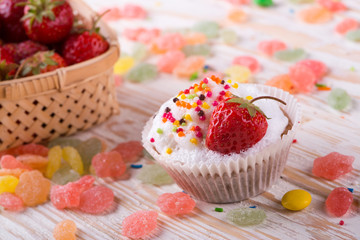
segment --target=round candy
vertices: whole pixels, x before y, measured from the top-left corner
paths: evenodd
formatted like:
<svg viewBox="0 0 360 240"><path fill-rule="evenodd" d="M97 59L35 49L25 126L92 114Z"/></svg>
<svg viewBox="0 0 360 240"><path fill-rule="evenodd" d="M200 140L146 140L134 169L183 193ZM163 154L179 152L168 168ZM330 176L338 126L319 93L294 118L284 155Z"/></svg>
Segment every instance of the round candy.
<svg viewBox="0 0 360 240"><path fill-rule="evenodd" d="M260 68L259 63L254 57L248 56L239 56L234 58L232 64L235 65L239 65L244 66L249 68L252 73L258 72Z"/></svg>
<svg viewBox="0 0 360 240"><path fill-rule="evenodd" d="M185 59L185 55L182 51L178 50L174 50L176 51L169 51L162 55L159 59L157 63L158 70L161 72L170 73L172 73L176 66Z"/></svg>
<svg viewBox="0 0 360 240"><path fill-rule="evenodd" d="M268 7L273 5L273 1L271 0L254 0L254 3L262 7Z"/></svg>
<svg viewBox="0 0 360 240"><path fill-rule="evenodd" d="M231 9L227 16L229 20L230 20L236 23L240 23L244 22L247 18L247 16L245 12L240 9L234 8L236 9Z"/></svg>
<svg viewBox="0 0 360 240"><path fill-rule="evenodd" d="M112 152L99 153L94 156L92 160L92 165L94 168L97 176L102 177L118 177L122 176L125 172L126 170L126 166L124 162L120 153L116 151L110 151Z"/></svg>
<svg viewBox="0 0 360 240"><path fill-rule="evenodd" d="M126 163L132 163L138 161L143 155L143 151L144 149L141 142L139 141L127 141L129 142L124 142L117 145L112 151L116 151L116 152L120 153L121 156L123 161Z"/></svg>
<svg viewBox="0 0 360 240"><path fill-rule="evenodd" d="M326 9L321 7L316 6L306 9L302 10L299 14L300 19L305 22L311 24L315 24L324 23L330 21L332 18L332 13Z"/></svg>
<svg viewBox="0 0 360 240"><path fill-rule="evenodd" d="M276 87L288 92L293 92L294 88L294 86L291 80L289 75L287 74L282 74L284 75L279 75L274 77L268 81L267 80L266 85Z"/></svg>
<svg viewBox="0 0 360 240"><path fill-rule="evenodd" d="M298 66L296 65L290 68L290 78L296 90L300 92L307 93L311 91L314 87L314 85L317 79L316 76L312 70L306 66L301 66L303 65Z"/></svg>
<svg viewBox="0 0 360 240"><path fill-rule="evenodd" d="M358 27L359 29L359 22L356 20L351 18L347 18L342 21L337 25L335 30L336 30L337 33L342 34L342 35L347 33L348 31L357 29Z"/></svg>
<svg viewBox="0 0 360 240"><path fill-rule="evenodd" d="M160 207L161 211L169 215L187 214L191 212L195 206L196 204L194 200L187 194L183 192L178 192L173 194L171 193L165 193L160 196L157 201L157 205Z"/></svg>
<svg viewBox="0 0 360 240"><path fill-rule="evenodd" d="M353 194L346 188L342 187L338 187L333 190L332 191L327 198L325 203L327 211L331 214L337 217L340 217L344 215L348 210L351 206L353 201Z"/></svg>
<svg viewBox="0 0 360 240"><path fill-rule="evenodd" d="M127 237L132 238L139 239L137 238L142 238L148 235L155 229L157 225L157 221L158 213L155 211L138 211L125 218L122 223L122 234Z"/></svg>
<svg viewBox="0 0 360 240"><path fill-rule="evenodd" d="M287 210L297 211L301 210L307 207L311 202L311 196L307 191L300 189L295 189L297 190L292 190L286 193L282 198L281 202L284 208L289 209Z"/></svg>
<svg viewBox="0 0 360 240"><path fill-rule="evenodd" d="M108 209L110 208L114 201L114 194L112 190L106 187L102 186L95 186L81 193L80 200L79 209L84 212L92 214L100 214L104 212Z"/></svg>
<svg viewBox="0 0 360 240"><path fill-rule="evenodd" d="M304 66L310 68L315 75L317 79L316 81L322 80L320 79L325 75L327 71L327 67L323 62L315 60L305 59L307 60L303 60L296 63L296 66Z"/></svg>
<svg viewBox="0 0 360 240"><path fill-rule="evenodd" d="M0 194L0 206L1 206L7 210L12 211L20 211L24 209L24 204L21 198L17 196L14 194L5 192L5 193Z"/></svg>
<svg viewBox="0 0 360 240"><path fill-rule="evenodd" d="M76 236L75 235L77 228L75 223L71 220L64 220L56 225L53 231L53 235L55 240L76 240Z"/></svg>
<svg viewBox="0 0 360 240"><path fill-rule="evenodd" d="M276 40L272 40L268 41L263 41L259 43L258 48L261 52L268 56L273 56L275 52L282 50L284 50L288 47L287 46L284 42Z"/></svg>
<svg viewBox="0 0 360 240"><path fill-rule="evenodd" d="M348 93L344 90L339 88L334 88L330 93L327 100L328 100L328 104L335 109L339 110L343 110L347 108L351 105L351 98Z"/></svg>

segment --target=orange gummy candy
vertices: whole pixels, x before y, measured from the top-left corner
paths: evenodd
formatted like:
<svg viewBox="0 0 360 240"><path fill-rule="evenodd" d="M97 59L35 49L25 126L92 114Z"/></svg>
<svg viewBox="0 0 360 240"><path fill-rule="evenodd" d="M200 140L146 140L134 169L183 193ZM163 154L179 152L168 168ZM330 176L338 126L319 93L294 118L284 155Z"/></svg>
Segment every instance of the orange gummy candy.
<svg viewBox="0 0 360 240"><path fill-rule="evenodd" d="M205 62L205 58L201 56L192 56L187 58L178 65L174 70L175 75L178 77L189 78L193 73L197 72L203 68Z"/></svg>
<svg viewBox="0 0 360 240"><path fill-rule="evenodd" d="M48 163L48 159L45 157L44 157L37 155L28 154L24 154L17 157L16 159L22 163L34 169L37 169L43 172L46 167Z"/></svg>
<svg viewBox="0 0 360 240"><path fill-rule="evenodd" d="M266 85L276 87L288 92L293 93L294 91L294 86L290 78L289 74L282 74L284 75L279 75L274 77L270 80L266 82Z"/></svg>
<svg viewBox="0 0 360 240"><path fill-rule="evenodd" d="M75 222L74 222L71 220L64 220L56 225L53 232L53 237L54 235L55 240L74 240L76 239L76 235L75 235L77 228Z"/></svg>
<svg viewBox="0 0 360 240"><path fill-rule="evenodd" d="M207 40L207 38L205 34L197 32L192 32L185 35L184 34L184 39L187 45L191 45L202 44L206 42Z"/></svg>
<svg viewBox="0 0 360 240"><path fill-rule="evenodd" d="M20 168L15 168L13 169L0 169L0 176L2 176L11 175L16 177L19 178L21 174L22 174L27 171L29 170Z"/></svg>
<svg viewBox="0 0 360 240"><path fill-rule="evenodd" d="M240 23L244 22L247 18L247 16L245 12L240 9L232 9L228 14L228 19L236 23Z"/></svg>
<svg viewBox="0 0 360 240"><path fill-rule="evenodd" d="M305 22L310 24L314 24L325 23L331 20L333 15L331 12L326 9L322 7L319 7L315 6L317 7L313 7L306 9L302 10L299 14L300 19Z"/></svg>

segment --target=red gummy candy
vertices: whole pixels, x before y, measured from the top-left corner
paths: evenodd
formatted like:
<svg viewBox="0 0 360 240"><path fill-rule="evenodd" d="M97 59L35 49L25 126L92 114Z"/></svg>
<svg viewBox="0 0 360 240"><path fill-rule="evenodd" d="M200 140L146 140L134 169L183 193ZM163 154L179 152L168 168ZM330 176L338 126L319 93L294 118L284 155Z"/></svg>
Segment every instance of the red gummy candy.
<svg viewBox="0 0 360 240"><path fill-rule="evenodd" d="M334 180L347 173L351 172L353 168L352 165L355 159L353 156L342 155L342 154L335 152L333 152L325 156L317 158L314 160L312 172L315 176L322 177L330 180Z"/></svg>
<svg viewBox="0 0 360 240"><path fill-rule="evenodd" d="M194 200L187 194L183 192L178 192L173 194L171 193L165 193L160 196L157 201L157 205L160 207L161 211L169 215L173 215L184 214L190 213L192 211L196 204Z"/></svg>
<svg viewBox="0 0 360 240"><path fill-rule="evenodd" d="M343 11L344 11L348 8L341 2L332 0L318 0L317 3L326 9L332 12Z"/></svg>
<svg viewBox="0 0 360 240"><path fill-rule="evenodd" d="M304 66L310 68L315 75L317 79L316 81L322 80L320 79L325 75L327 71L327 67L326 66L323 62L315 60L306 59L306 60L299 61L295 66Z"/></svg>
<svg viewBox="0 0 360 240"><path fill-rule="evenodd" d="M153 29L138 28L134 29L125 29L123 33L124 36L130 40L135 41L142 42L140 43L148 44L150 43L160 35L160 30L155 28Z"/></svg>
<svg viewBox="0 0 360 240"><path fill-rule="evenodd" d="M239 65L243 66L248 67L251 72L254 73L258 71L260 67L258 61L254 58L250 56L237 56L239 57L235 57L232 63L234 64L232 65Z"/></svg>
<svg viewBox="0 0 360 240"><path fill-rule="evenodd" d="M146 18L147 14L146 10L144 10L141 6L133 4L127 4L123 7L122 12L122 17L125 18L135 19L135 18L139 19L143 19Z"/></svg>
<svg viewBox="0 0 360 240"><path fill-rule="evenodd" d="M4 209L11 211L20 211L24 209L24 204L21 198L11 193L5 192L1 194L0 195L0 206L4 207Z"/></svg>
<svg viewBox="0 0 360 240"><path fill-rule="evenodd" d="M116 152L120 153L121 156L123 161L127 163L130 163L138 161L139 159L143 154L143 147L141 142L137 141L128 141L130 142L126 142L118 144L112 151L116 151Z"/></svg>
<svg viewBox="0 0 360 240"><path fill-rule="evenodd" d="M106 211L106 210L110 208L114 201L114 194L112 190L106 187L102 186L95 186L81 193L80 200L79 209L84 212L92 214L100 214Z"/></svg>
<svg viewBox="0 0 360 240"><path fill-rule="evenodd" d="M158 213L155 211L138 211L125 218L122 223L122 234L127 237L132 238L140 238L144 237L148 235L155 229L157 225L157 221Z"/></svg>
<svg viewBox="0 0 360 240"><path fill-rule="evenodd" d="M39 156L47 157L48 153L48 148L42 145L32 143L30 144L22 145L14 148L8 149L4 151L0 152L0 156L2 156L8 154L16 156L26 154L41 155Z"/></svg>
<svg viewBox="0 0 360 240"><path fill-rule="evenodd" d="M313 70L306 66L300 65L296 65L292 67L291 66L289 76L290 74L290 79L294 86L297 91L304 93L309 93L314 87L317 78L313 71Z"/></svg>
<svg viewBox="0 0 360 240"><path fill-rule="evenodd" d="M159 53L174 50L178 50L182 48L186 43L185 40L181 34L177 33L170 33L165 35L164 35L157 38L154 42L154 48L157 50L154 52Z"/></svg>
<svg viewBox="0 0 360 240"><path fill-rule="evenodd" d="M258 48L261 52L268 56L273 56L275 52L282 50L284 50L288 47L287 46L284 42L276 40L273 40L269 41L264 41L259 43Z"/></svg>
<svg viewBox="0 0 360 240"><path fill-rule="evenodd" d="M60 185L56 185L51 188L51 192L50 197L51 201L56 208L59 209L78 207L80 203L80 197L83 192L89 189L93 186L95 179L93 176L87 175L88 176L84 176L77 181L75 182L71 182L67 184L62 186Z"/></svg>
<svg viewBox="0 0 360 240"><path fill-rule="evenodd" d="M1 167L1 168L6 169L22 169L31 170L32 168L24 164L11 155L5 155L3 156L2 156L0 161Z"/></svg>
<svg viewBox="0 0 360 240"><path fill-rule="evenodd" d="M170 73L172 73L176 66L185 59L185 55L182 51L178 50L174 50L176 51L169 51L160 57L157 63L158 70L161 72Z"/></svg>
<svg viewBox="0 0 360 240"><path fill-rule="evenodd" d="M347 33L348 31L357 29L358 27L359 29L359 22L357 20L350 18L346 18L348 19L345 19L336 26L336 32L343 35Z"/></svg>
<svg viewBox="0 0 360 240"><path fill-rule="evenodd" d="M339 187L332 190L325 202L327 210L329 213L337 217L340 217L344 215L348 210L352 204L353 200L353 195L347 188L341 187Z"/></svg>
<svg viewBox="0 0 360 240"><path fill-rule="evenodd" d="M114 177L116 178L121 176L125 173L126 169L126 166L122 158L122 156L119 152L115 151L110 151L112 152L99 153L94 156L92 160L92 165L94 169L97 176L102 177Z"/></svg>

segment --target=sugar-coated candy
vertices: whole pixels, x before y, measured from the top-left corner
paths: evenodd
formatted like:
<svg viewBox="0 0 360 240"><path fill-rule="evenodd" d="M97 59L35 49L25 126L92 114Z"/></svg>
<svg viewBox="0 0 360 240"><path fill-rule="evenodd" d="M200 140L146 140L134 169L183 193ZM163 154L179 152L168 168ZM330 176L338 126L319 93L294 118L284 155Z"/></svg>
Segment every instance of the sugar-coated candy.
<svg viewBox="0 0 360 240"><path fill-rule="evenodd" d="M315 1L313 0L290 0L290 2L298 4L301 4L312 3Z"/></svg>
<svg viewBox="0 0 360 240"><path fill-rule="evenodd" d="M199 44L195 45L188 45L184 46L182 50L186 56L198 55L199 56L209 56L211 53L211 49L210 45L206 44Z"/></svg>
<svg viewBox="0 0 360 240"><path fill-rule="evenodd" d="M225 0L235 5L241 5L248 4L250 0Z"/></svg>
<svg viewBox="0 0 360 240"><path fill-rule="evenodd" d="M195 31L200 32L206 35L209 39L218 37L219 32L219 28L220 28L218 23L217 22L209 21L205 21L201 22L198 22L193 28Z"/></svg>
<svg viewBox="0 0 360 240"><path fill-rule="evenodd" d="M135 61L141 61L145 60L148 56L149 55L149 51L146 45L145 45L141 43L135 43L134 48L133 46L132 57L133 57Z"/></svg>
<svg viewBox="0 0 360 240"><path fill-rule="evenodd" d="M281 203L283 207L289 210L296 211L298 211L303 209L307 207L311 202L312 198L309 192L306 191L301 189L296 189L294 190L288 191L282 198Z"/></svg>
<svg viewBox="0 0 360 240"><path fill-rule="evenodd" d="M8 149L4 151L0 152L0 156L7 155L11 155L16 156L26 154L30 154L39 155L45 157L47 156L48 152L48 148L44 146L39 144L32 143L30 144L22 145L14 148Z"/></svg>
<svg viewBox="0 0 360 240"><path fill-rule="evenodd" d="M112 151L116 151L116 152L120 153L122 160L126 163L132 163L138 161L143 155L143 151L144 149L141 142L139 141L127 141L129 142L124 142L117 145Z"/></svg>
<svg viewBox="0 0 360 240"><path fill-rule="evenodd" d="M338 187L338 188L333 189L327 198L325 203L327 211L331 214L337 217L340 217L344 215L348 210L351 206L353 201L353 194L346 188L342 187Z"/></svg>
<svg viewBox="0 0 360 240"><path fill-rule="evenodd" d="M185 41L182 35L178 33L170 33L160 36L154 40L153 44L153 48L156 48L155 53L165 53L166 51L177 50L181 49L185 44Z"/></svg>
<svg viewBox="0 0 360 240"><path fill-rule="evenodd" d="M162 55L160 57L157 63L158 70L161 72L170 73L172 73L176 66L185 59L185 55L182 51L178 50L173 50L175 51L169 51Z"/></svg>
<svg viewBox="0 0 360 240"><path fill-rule="evenodd" d="M347 173L351 172L353 168L352 165L355 159L353 156L349 156L341 154L337 152L332 152L325 156L314 159L312 173L316 176L325 178L330 180L334 180Z"/></svg>
<svg viewBox="0 0 360 240"><path fill-rule="evenodd" d="M160 36L161 32L159 29L155 28L150 29L140 28L136 28L134 29L125 29L123 33L124 37L128 38L130 40L137 41L144 44L149 44L155 40L156 38Z"/></svg>
<svg viewBox="0 0 360 240"><path fill-rule="evenodd" d="M293 62L298 61L306 57L306 53L303 49L299 48L295 48L297 49L287 49L278 51L274 53L274 57L279 60L284 61Z"/></svg>
<svg viewBox="0 0 360 240"><path fill-rule="evenodd" d="M25 154L23 155L19 155L16 159L25 165L28 166L33 169L36 169L44 173L48 163L48 158L37 155L29 154Z"/></svg>
<svg viewBox="0 0 360 240"><path fill-rule="evenodd" d="M228 16L227 16L229 20L234 22L236 23L240 23L244 22L247 18L247 15L243 10L235 8L236 9L231 9L228 14Z"/></svg>
<svg viewBox="0 0 360 240"><path fill-rule="evenodd" d="M330 106L335 109L340 110L345 110L351 106L351 102L352 100L350 96L344 89L336 88L334 89L332 89L332 90L328 96L327 101Z"/></svg>
<svg viewBox="0 0 360 240"><path fill-rule="evenodd" d="M273 5L273 1L271 0L254 0L254 3L262 7L268 7Z"/></svg>
<svg viewBox="0 0 360 240"><path fill-rule="evenodd" d="M327 67L323 62L315 60L307 59L305 60L303 60L296 63L296 66L304 66L310 68L315 75L317 80L316 81L316 82L320 80L325 75L327 71Z"/></svg>
<svg viewBox="0 0 360 240"><path fill-rule="evenodd" d="M115 63L114 68L114 74L122 75L125 74L134 66L135 62L134 58L130 56L124 56L120 58L119 58L117 62Z"/></svg>
<svg viewBox="0 0 360 240"><path fill-rule="evenodd" d="M155 65L147 63L140 63L129 71L130 72L126 75L126 79L133 82L142 82L154 79L157 75L158 73L157 68Z"/></svg>
<svg viewBox="0 0 360 240"><path fill-rule="evenodd" d="M157 205L160 207L161 211L169 215L178 215L187 214L191 212L194 208L196 204L194 200L187 194L183 192L179 192L175 193L165 193L160 196L157 200Z"/></svg>
<svg viewBox="0 0 360 240"><path fill-rule="evenodd" d="M239 65L247 67L253 73L255 73L259 71L260 67L259 63L254 57L248 56L239 56L234 58L232 64L235 65Z"/></svg>
<svg viewBox="0 0 360 240"><path fill-rule="evenodd" d="M316 6L315 7L311 7L306 9L304 9L299 12L299 16L301 20L307 23L312 24L318 24L327 22L331 20L332 18L332 13L328 10L322 7Z"/></svg>
<svg viewBox="0 0 360 240"><path fill-rule="evenodd" d="M2 206L5 210L14 211L20 211L24 209L24 204L21 198L11 193L6 192L1 194L0 195L0 206Z"/></svg>
<svg viewBox="0 0 360 240"><path fill-rule="evenodd" d="M140 6L139 5L131 4L127 4L123 6L122 12L122 16L123 18L138 19L142 19L146 18L147 14L146 10Z"/></svg>
<svg viewBox="0 0 360 240"><path fill-rule="evenodd" d="M121 19L122 15L122 10L120 8L116 7L112 7L104 10L100 11L99 15L105 14L102 16L102 20L109 21L115 21ZM107 12L106 13L106 14L103 13Z"/></svg>
<svg viewBox="0 0 360 240"><path fill-rule="evenodd" d="M38 170L28 171L23 173L20 177L19 182L15 190L15 194L21 198L26 206L35 206L43 203L47 201L48 193L49 195L51 185L49 180L44 177Z"/></svg>
<svg viewBox="0 0 360 240"><path fill-rule="evenodd" d="M225 72L229 77L231 80L240 83L245 83L249 82L249 80L252 74L248 67L246 67L238 65L234 65L234 66L229 67Z"/></svg>
<svg viewBox="0 0 360 240"><path fill-rule="evenodd" d="M186 43L186 45L191 45L202 44L206 43L207 39L206 35L202 33L198 32L191 32L184 34L184 36L183 36Z"/></svg>
<svg viewBox="0 0 360 240"><path fill-rule="evenodd" d="M0 194L5 192L14 193L17 185L18 185L19 181L19 179L18 178L11 175L7 175L9 176L0 176Z"/></svg>
<svg viewBox="0 0 360 240"><path fill-rule="evenodd" d="M31 170L31 167L28 166L22 163L13 156L11 155L3 155L0 160L0 162L1 168L6 169L15 169L17 168Z"/></svg>
<svg viewBox="0 0 360 240"><path fill-rule="evenodd" d="M336 32L343 35L347 33L348 31L358 29L360 25L358 21L352 18L346 18L337 25L335 31L336 29Z"/></svg>
<svg viewBox="0 0 360 240"><path fill-rule="evenodd" d="M95 171L97 176L102 177L115 177L115 178L119 177L124 174L126 170L126 166L124 162L120 153L116 151L112 151L110 152L100 153L94 156L92 160L92 165Z"/></svg>
<svg viewBox="0 0 360 240"><path fill-rule="evenodd" d="M122 223L122 235L123 235L130 238L142 238L150 234L157 226L157 221L158 213L155 211L138 211L134 213L125 218Z"/></svg>
<svg viewBox="0 0 360 240"><path fill-rule="evenodd" d="M55 240L76 240L76 232L77 228L75 222L74 222L71 220L66 220L59 222L55 227L53 231L53 236Z"/></svg>
<svg viewBox="0 0 360 240"><path fill-rule="evenodd" d="M84 141L76 147L77 150L81 157L81 159L83 163L84 171L87 172L88 172L90 166L92 161L92 159L94 156L102 151L102 141L99 139L94 137Z"/></svg>
<svg viewBox="0 0 360 240"><path fill-rule="evenodd" d="M288 47L287 46L284 42L276 40L271 40L269 41L263 41L258 44L258 47L259 51L263 53L268 56L273 56L275 52L282 50L284 50Z"/></svg>
<svg viewBox="0 0 360 240"><path fill-rule="evenodd" d="M51 148L50 149L48 155L48 164L46 168L45 175L47 178L51 179L56 171L60 169L62 156L62 150L60 146L55 146Z"/></svg>
<svg viewBox="0 0 360 240"><path fill-rule="evenodd" d="M71 182L66 184L67 185L60 186L62 185L56 185L51 188L50 198L53 205L58 209L60 209L78 207L80 203L80 199L81 193L91 188L92 187L95 180L96 179L92 176L88 175L87 176L83 176L82 178L75 182Z"/></svg>
<svg viewBox="0 0 360 240"><path fill-rule="evenodd" d="M125 28L123 32L123 36L128 39L133 41L137 41L137 40L139 36L142 32L146 31L146 29L144 28Z"/></svg>
<svg viewBox="0 0 360 240"><path fill-rule="evenodd" d="M289 75L292 82L297 91L304 93L308 93L313 90L314 86L315 83L317 79L316 76L313 71L309 67L300 65L296 65L292 67L291 66Z"/></svg>
<svg viewBox="0 0 360 240"><path fill-rule="evenodd" d="M77 181L79 178L80 180L80 175L69 166L67 164L56 171L53 175L51 179L52 181L53 182L59 185L64 185L70 182Z"/></svg>
<svg viewBox="0 0 360 240"><path fill-rule="evenodd" d="M276 87L288 92L292 93L294 90L294 86L290 78L290 75L288 74L281 74L283 75L278 75L274 77L265 83L266 85Z"/></svg>
<svg viewBox="0 0 360 240"><path fill-rule="evenodd" d="M48 147L49 149L56 146L60 146L62 148L69 146L74 147L74 148L82 142L80 139L72 138L57 138L53 140L52 140L48 143ZM47 156L46 154L45 158Z"/></svg>
<svg viewBox="0 0 360 240"><path fill-rule="evenodd" d="M191 56L187 58L175 67L174 72L177 77L186 78L188 78L193 74L201 70L202 70L203 67L205 63L205 58L201 56Z"/></svg>
<svg viewBox="0 0 360 240"><path fill-rule="evenodd" d="M79 210L80 210L87 213L94 214L99 214L103 213L111 207L114 201L114 194L112 190L106 187L102 186L95 186L91 188L82 192L80 198Z"/></svg>
<svg viewBox="0 0 360 240"><path fill-rule="evenodd" d="M237 225L242 226L248 226L261 224L266 218L266 214L265 214L264 210L256 208L238 208L232 210L227 213L226 218L230 221Z"/></svg>
<svg viewBox="0 0 360 240"><path fill-rule="evenodd" d="M62 150L62 157L71 167L73 169L80 175L82 175L84 171L83 163L80 155L77 150L73 147L67 146L69 147L64 147Z"/></svg>
<svg viewBox="0 0 360 240"><path fill-rule="evenodd" d="M356 30L351 30L346 33L346 39L348 39L348 40L356 42L360 42L360 29L354 29Z"/></svg>
<svg viewBox="0 0 360 240"><path fill-rule="evenodd" d="M344 11L348 8L340 1L336 0L317 0L317 2L319 5L332 12Z"/></svg>
<svg viewBox="0 0 360 240"><path fill-rule="evenodd" d="M160 186L163 185L172 184L173 180L170 176L165 170L165 169L158 164L146 164L139 170L139 174L137 175L137 179L139 179L143 183L147 184L151 184Z"/></svg>
<svg viewBox="0 0 360 240"><path fill-rule="evenodd" d="M230 29L225 29L220 32L220 37L223 42L228 45L234 45L238 41L238 37L235 31Z"/></svg>
<svg viewBox="0 0 360 240"><path fill-rule="evenodd" d="M11 175L16 177L19 178L21 174L29 170L20 168L15 168L13 169L0 169L0 176L2 176Z"/></svg>

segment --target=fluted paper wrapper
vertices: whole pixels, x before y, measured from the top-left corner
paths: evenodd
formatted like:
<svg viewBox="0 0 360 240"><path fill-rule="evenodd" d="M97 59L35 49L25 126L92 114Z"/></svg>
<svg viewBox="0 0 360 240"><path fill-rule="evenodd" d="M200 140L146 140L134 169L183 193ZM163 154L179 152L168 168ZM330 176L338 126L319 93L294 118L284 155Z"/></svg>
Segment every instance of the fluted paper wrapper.
<svg viewBox="0 0 360 240"><path fill-rule="evenodd" d="M300 123L301 117L301 112L299 104L291 94L276 88L263 85L257 85L259 91L271 96L277 97L288 104L281 107L292 123L291 129L284 134L280 140L269 145L258 153L249 155L245 158L241 157L236 161L225 161L220 164L200 164L179 162L172 161L171 157L160 155L149 142L148 133L152 125L152 117L147 123L143 132L143 143L145 148L166 170L180 187L192 196L203 201L213 203L228 203L237 202L257 195L262 193L272 186L280 176L286 164L290 147L292 143L295 133Z"/></svg>

